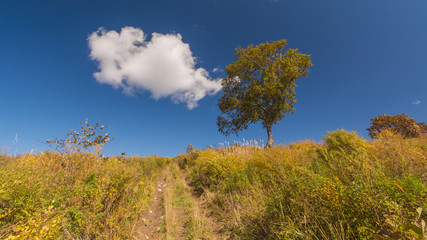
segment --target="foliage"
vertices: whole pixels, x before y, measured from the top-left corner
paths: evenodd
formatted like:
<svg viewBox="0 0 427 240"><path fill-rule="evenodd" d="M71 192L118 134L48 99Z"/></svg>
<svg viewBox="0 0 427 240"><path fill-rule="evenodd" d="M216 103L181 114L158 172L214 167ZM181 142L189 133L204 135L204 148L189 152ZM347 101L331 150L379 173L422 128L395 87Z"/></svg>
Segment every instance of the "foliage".
<svg viewBox="0 0 427 240"><path fill-rule="evenodd" d="M366 150L367 142L362 138L354 131L348 132L342 129L330 132L325 136L323 138L323 144L317 148L318 155L317 159L325 165L325 170L333 172L341 181L352 181L362 172L366 170L365 157L366 159Z"/></svg>
<svg viewBox="0 0 427 240"><path fill-rule="evenodd" d="M375 139L381 131L385 129L389 129L396 133L408 138L421 136L423 133L427 132L427 125L423 122L417 122L412 118L410 118L407 114L403 113L402 114L392 115L387 115L383 114L371 119L371 127L367 129L371 138Z"/></svg>
<svg viewBox="0 0 427 240"><path fill-rule="evenodd" d="M413 239L427 239L427 226L425 220L421 218L423 210L421 207L417 208L413 215L413 219L405 217L403 208L394 202L388 202L391 210L392 210L390 214L386 216L385 222L387 226L391 227L390 231L382 230L381 234L377 234L377 236L381 236L388 237L392 239L405 239L405 235L409 236Z"/></svg>
<svg viewBox="0 0 427 240"><path fill-rule="evenodd" d="M92 126L89 124L88 119L85 119L85 123L81 123L81 128L79 132L72 128L65 138L60 138L54 137L51 139L46 140L46 143L60 153L65 154L83 153L91 150L99 157L102 150L103 146L106 142L114 140L114 138L110 138L110 134L108 131L104 130L105 126L101 125L97 122Z"/></svg>
<svg viewBox="0 0 427 240"><path fill-rule="evenodd" d="M194 151L194 146L190 144L186 147L186 153L189 154Z"/></svg>
<svg viewBox="0 0 427 240"><path fill-rule="evenodd" d="M235 52L235 62L226 67L227 77L222 80L223 92L218 104L221 114L217 120L218 130L225 135L236 134L242 130L247 128L249 124L261 121L263 127L267 129L269 136L268 146L272 145L272 137L271 128L273 124L277 124L286 114L294 112L296 80L308 74L308 68L312 66L310 55L306 55L298 52L298 49L285 49L287 45L287 39L269 42L267 42L256 46L250 45L245 49L237 48Z"/></svg>
<svg viewBox="0 0 427 240"><path fill-rule="evenodd" d="M419 126L422 133L426 133L427 131L427 124L423 122L418 122L418 126Z"/></svg>
<svg viewBox="0 0 427 240"><path fill-rule="evenodd" d="M24 155L10 158L2 164L0 171L0 239L128 239L132 238L141 213L145 210L155 188L155 181L169 160L167 158L153 157L140 158L136 157L115 157L100 159L91 154L78 154L67 155L47 152L39 154ZM64 163L73 163L72 167Z"/></svg>
<svg viewBox="0 0 427 240"><path fill-rule="evenodd" d="M206 199L212 208L221 209L216 211L233 238L238 239L380 239L422 239L427 237L425 229L427 202L427 137L407 139L390 131L381 131L376 141L367 141L358 136L356 132L338 131L328 132L320 145L310 141L294 143L287 146L278 146L266 149L238 146L200 151L193 155L181 156L178 160L188 158L182 165L186 162L191 174L191 182L196 191Z"/></svg>
<svg viewBox="0 0 427 240"><path fill-rule="evenodd" d="M182 169L189 172L191 184L212 214L220 219L223 232L228 232L233 239L427 239L426 227L427 215L427 134L414 138L407 138L389 129L383 129L373 141L367 141L354 132L342 130L328 132L321 143L306 141L263 149L256 146L243 146L235 145L225 148L198 150L189 146L187 154L181 154L173 160ZM64 154L45 152L46 153L21 155L16 157L0 154L0 239L129 239L135 237L136 227L155 189L155 180L168 164L171 175L167 179L180 179L181 183L170 189L175 195L170 204L178 209L190 211L195 205L189 202L191 195L188 189L184 189L185 175L168 158L154 157L121 157L99 158L93 154L82 153ZM196 231L197 220L187 218L186 231ZM195 236L194 232L186 232L187 236Z"/></svg>

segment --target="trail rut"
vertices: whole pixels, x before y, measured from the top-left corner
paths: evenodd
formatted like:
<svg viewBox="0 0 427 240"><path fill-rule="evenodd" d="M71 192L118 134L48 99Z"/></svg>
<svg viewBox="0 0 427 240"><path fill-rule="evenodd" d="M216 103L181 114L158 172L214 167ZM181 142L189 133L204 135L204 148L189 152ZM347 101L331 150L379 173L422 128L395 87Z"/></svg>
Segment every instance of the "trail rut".
<svg viewBox="0 0 427 240"><path fill-rule="evenodd" d="M185 171L180 170L176 164L172 163L159 177L156 186L156 190L148 209L142 216L142 225L139 230L136 239L161 239L172 240L195 239L227 239L226 235L219 231L219 225L217 221L211 217L210 211L203 206L203 201L194 195L192 187L189 186L188 175Z"/></svg>
<svg viewBox="0 0 427 240"><path fill-rule="evenodd" d="M141 225L135 238L139 240L150 239L161 239L162 237L161 230L161 226L163 222L164 214L164 210L162 204L164 196L164 192L166 187L166 179L167 171L164 171L159 177L156 183L156 189L152 200L149 205L147 210L142 216L141 221Z"/></svg>

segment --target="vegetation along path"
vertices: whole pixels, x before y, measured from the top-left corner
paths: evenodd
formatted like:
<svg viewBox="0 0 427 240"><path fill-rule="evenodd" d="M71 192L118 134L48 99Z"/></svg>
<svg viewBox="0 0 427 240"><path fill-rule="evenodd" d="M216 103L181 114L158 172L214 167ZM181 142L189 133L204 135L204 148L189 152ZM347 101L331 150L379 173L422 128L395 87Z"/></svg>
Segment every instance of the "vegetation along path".
<svg viewBox="0 0 427 240"><path fill-rule="evenodd" d="M141 220L142 224L135 239L223 239L227 238L217 231L221 227L217 227L217 223L207 216L207 212L202 206L202 201L193 194L193 189L186 183L186 172L180 170L176 164L172 163L160 176L157 182L154 196L147 210L143 215Z"/></svg>

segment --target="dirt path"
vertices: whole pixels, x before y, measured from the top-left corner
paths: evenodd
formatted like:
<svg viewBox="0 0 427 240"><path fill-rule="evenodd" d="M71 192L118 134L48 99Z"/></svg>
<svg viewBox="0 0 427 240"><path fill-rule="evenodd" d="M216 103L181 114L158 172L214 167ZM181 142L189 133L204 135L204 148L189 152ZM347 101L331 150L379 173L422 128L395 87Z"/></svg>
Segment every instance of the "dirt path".
<svg viewBox="0 0 427 240"><path fill-rule="evenodd" d="M189 186L188 175L185 171L181 171L176 164L171 164L167 178L167 188L165 191L165 203L164 201L165 210L166 234L165 239L175 239L179 240L184 239L226 239L225 235L218 232L219 224L214 219L209 216L209 211L203 207L203 201L194 195L192 187Z"/></svg>
<svg viewBox="0 0 427 240"><path fill-rule="evenodd" d="M138 232L138 236L134 239L142 240L147 239L160 239L173 240L196 239L210 240L215 239L227 239L227 237L218 231L219 225L211 216L211 211L205 207L202 200L193 194L193 190L189 185L188 179L186 180L187 174L179 169L177 165L173 163L160 175L157 181L155 194L147 210L142 216L143 223Z"/></svg>
<svg viewBox="0 0 427 240"><path fill-rule="evenodd" d="M164 171L159 177L156 185L156 189L152 200L149 205L147 210L142 216L142 222L141 226L138 231L138 233L135 239L141 240L150 239L162 239L161 227L164 217L164 210L162 204L164 196L164 192L166 187L166 181L167 171Z"/></svg>

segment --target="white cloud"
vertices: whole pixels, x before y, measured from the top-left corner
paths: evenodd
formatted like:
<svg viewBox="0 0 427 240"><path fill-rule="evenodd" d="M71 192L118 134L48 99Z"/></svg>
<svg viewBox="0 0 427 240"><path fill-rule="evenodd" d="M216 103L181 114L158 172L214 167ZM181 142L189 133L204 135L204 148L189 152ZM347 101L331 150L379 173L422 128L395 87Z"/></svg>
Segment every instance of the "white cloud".
<svg viewBox="0 0 427 240"><path fill-rule="evenodd" d="M13 143L15 146L18 142L18 134L16 133Z"/></svg>
<svg viewBox="0 0 427 240"><path fill-rule="evenodd" d="M221 90L220 79L211 79L208 72L202 68L196 68L196 63L191 51L189 44L184 43L180 34L165 34L153 33L152 38L148 41L144 32L140 29L132 27L126 27L121 29L120 33L113 31L107 31L101 28L98 31L91 34L88 39L91 52L90 55L92 59L98 61L100 72L93 73L98 82L109 84L116 88L121 88L126 94L131 94L138 90L146 90L151 92L152 98L157 99L169 97L176 103L185 102L189 109L196 107L198 101L207 95L213 95Z"/></svg>
<svg viewBox="0 0 427 240"><path fill-rule="evenodd" d="M222 71L219 67L216 67L212 69L212 72L216 73Z"/></svg>
<svg viewBox="0 0 427 240"><path fill-rule="evenodd" d="M412 104L417 105L421 103L421 101L419 100L415 100L417 101L412 102Z"/></svg>

